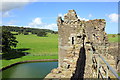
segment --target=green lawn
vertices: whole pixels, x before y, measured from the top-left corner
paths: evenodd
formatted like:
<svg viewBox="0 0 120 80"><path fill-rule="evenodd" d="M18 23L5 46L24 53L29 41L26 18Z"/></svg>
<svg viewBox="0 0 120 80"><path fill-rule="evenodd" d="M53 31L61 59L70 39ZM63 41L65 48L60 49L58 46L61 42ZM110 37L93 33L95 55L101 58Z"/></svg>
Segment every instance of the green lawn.
<svg viewBox="0 0 120 80"><path fill-rule="evenodd" d="M50 34L46 35L49 37L39 37L35 35L31 34L29 35L16 35L16 37L19 42L17 46L17 49L22 48L27 48L31 49L26 51L28 52L32 55L57 55L58 49L58 35L56 34Z"/></svg>
<svg viewBox="0 0 120 80"><path fill-rule="evenodd" d="M120 42L120 35L114 34L108 34L108 38L109 42ZM112 36L115 35L115 37Z"/></svg>
<svg viewBox="0 0 120 80"><path fill-rule="evenodd" d="M120 76L120 73L117 74Z"/></svg>

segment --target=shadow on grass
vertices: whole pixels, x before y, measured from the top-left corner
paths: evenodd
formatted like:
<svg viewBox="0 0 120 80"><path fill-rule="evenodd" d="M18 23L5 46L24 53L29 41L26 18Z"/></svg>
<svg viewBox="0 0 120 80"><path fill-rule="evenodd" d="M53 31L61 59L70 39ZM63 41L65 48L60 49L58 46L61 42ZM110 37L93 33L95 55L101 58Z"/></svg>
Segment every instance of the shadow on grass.
<svg viewBox="0 0 120 80"><path fill-rule="evenodd" d="M13 59L19 58L23 56L25 56L31 53L25 52L23 52L31 49L29 48L21 48L19 49L11 49L10 51L3 54L2 55L2 59L8 60Z"/></svg>

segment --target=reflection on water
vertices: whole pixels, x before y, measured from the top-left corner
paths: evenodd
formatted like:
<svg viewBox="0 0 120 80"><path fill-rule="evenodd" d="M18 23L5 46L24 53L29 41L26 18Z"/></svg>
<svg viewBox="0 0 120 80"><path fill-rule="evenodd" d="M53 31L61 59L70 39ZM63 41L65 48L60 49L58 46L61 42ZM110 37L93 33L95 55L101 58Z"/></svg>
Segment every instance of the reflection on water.
<svg viewBox="0 0 120 80"><path fill-rule="evenodd" d="M30 63L20 64L12 67L8 69L3 71L2 73L2 77L5 78L44 78L53 68L57 68L58 62L36 62L34 63Z"/></svg>

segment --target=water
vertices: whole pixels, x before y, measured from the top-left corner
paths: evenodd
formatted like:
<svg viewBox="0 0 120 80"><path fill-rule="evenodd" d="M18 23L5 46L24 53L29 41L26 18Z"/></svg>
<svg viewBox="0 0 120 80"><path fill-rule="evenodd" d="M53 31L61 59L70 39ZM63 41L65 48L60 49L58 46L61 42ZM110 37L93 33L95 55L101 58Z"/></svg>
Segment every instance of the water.
<svg viewBox="0 0 120 80"><path fill-rule="evenodd" d="M53 68L57 68L58 62L37 62L33 63L29 63L19 64L7 69L2 72L2 78L44 78Z"/></svg>

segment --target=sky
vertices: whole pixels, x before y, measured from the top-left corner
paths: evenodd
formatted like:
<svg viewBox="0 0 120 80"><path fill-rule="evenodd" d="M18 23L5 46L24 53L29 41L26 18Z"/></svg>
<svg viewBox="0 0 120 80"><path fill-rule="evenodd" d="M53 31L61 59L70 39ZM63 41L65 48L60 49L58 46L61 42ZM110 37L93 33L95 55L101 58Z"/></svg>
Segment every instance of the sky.
<svg viewBox="0 0 120 80"><path fill-rule="evenodd" d="M5 25L20 26L36 28L45 29L50 29L56 31L58 30L57 23L56 21L58 16L59 16L63 17L68 11L69 10L74 9L76 12L78 16L81 20L87 20L85 21L96 19L105 19L106 21L106 27L105 29L108 34L117 34L118 32L118 2L3 2L2 4L2 8L0 10L0 15L2 18L2 20L0 20L0 25Z"/></svg>

